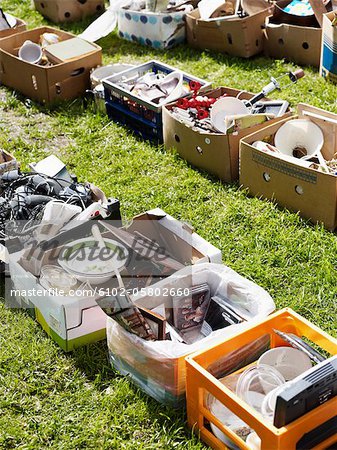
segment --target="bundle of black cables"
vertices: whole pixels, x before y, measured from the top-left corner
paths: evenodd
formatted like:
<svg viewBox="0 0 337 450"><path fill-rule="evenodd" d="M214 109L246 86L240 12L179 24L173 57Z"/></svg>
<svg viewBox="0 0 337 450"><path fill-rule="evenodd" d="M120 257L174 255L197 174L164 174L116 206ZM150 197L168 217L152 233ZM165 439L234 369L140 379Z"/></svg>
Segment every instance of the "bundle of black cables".
<svg viewBox="0 0 337 450"><path fill-rule="evenodd" d="M79 206L83 209L87 208L93 201L90 185L86 183L78 183L74 176L69 180L48 176L32 172L25 173L18 170L14 170L3 174L0 178L0 240L5 239L7 234L6 227L19 233L28 228L27 225L38 222L42 219L44 209L47 203L54 200Z"/></svg>

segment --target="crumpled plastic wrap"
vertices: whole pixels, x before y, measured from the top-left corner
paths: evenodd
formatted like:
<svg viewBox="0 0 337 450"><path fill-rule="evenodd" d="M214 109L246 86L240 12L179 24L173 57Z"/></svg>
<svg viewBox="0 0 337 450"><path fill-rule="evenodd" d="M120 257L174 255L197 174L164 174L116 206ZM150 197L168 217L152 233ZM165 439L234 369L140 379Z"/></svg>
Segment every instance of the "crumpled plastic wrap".
<svg viewBox="0 0 337 450"><path fill-rule="evenodd" d="M185 357L194 352L206 348L246 327L248 322L230 326L213 332L208 336L190 345L167 340L163 341L146 341L127 331L109 316L107 323L107 339L111 362L114 368L126 375L130 375L133 381L144 391L158 401L174 407L179 407L185 401ZM275 305L269 294L262 288L224 265L207 263L187 267L164 280L150 287L149 290L167 288L173 290L207 283L211 291L211 296L220 295L225 297L240 310L241 315L248 321L255 321L267 316L275 310ZM136 304L145 306L151 309L164 303L169 308L173 300L167 296L151 296L144 294L133 298Z"/></svg>

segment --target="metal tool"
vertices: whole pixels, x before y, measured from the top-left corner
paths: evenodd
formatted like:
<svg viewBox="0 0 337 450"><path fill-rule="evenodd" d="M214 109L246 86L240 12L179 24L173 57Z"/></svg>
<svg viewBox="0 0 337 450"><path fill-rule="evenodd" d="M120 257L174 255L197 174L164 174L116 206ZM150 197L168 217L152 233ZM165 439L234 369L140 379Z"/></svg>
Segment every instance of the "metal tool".
<svg viewBox="0 0 337 450"><path fill-rule="evenodd" d="M286 88L292 84L292 83L296 83L299 79L304 77L306 75L302 69L297 70L291 73L291 71L277 78L271 77L270 83L263 88L260 93L256 94L253 98L246 102L247 105L253 105L262 99L266 97L275 90L280 90ZM286 77L290 78L290 83L284 86L281 86L281 80Z"/></svg>
<svg viewBox="0 0 337 450"><path fill-rule="evenodd" d="M314 362L318 364L326 360L326 358L299 337L292 333L287 333L274 329L272 330L286 342L290 344L292 347L297 349L303 352Z"/></svg>

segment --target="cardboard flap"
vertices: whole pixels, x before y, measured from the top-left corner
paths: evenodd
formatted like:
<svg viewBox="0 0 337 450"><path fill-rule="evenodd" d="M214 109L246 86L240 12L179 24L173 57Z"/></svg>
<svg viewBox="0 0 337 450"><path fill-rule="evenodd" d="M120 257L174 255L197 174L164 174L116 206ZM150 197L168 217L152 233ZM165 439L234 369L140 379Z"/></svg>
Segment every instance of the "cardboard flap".
<svg viewBox="0 0 337 450"><path fill-rule="evenodd" d="M328 12L326 7L324 5L322 0L309 0L309 2L311 6L317 20L321 27L322 25L323 19L323 15L327 13Z"/></svg>
<svg viewBox="0 0 337 450"><path fill-rule="evenodd" d="M159 220L163 218L167 215L163 210L159 208L155 208L155 209L140 214L135 216L133 219L134 220Z"/></svg>
<svg viewBox="0 0 337 450"><path fill-rule="evenodd" d="M322 153L324 157L328 160L334 158L337 151L337 141L336 137L337 131L337 114L332 113L313 106L308 105L304 104L299 104L298 107L299 116L302 118L307 118L309 119L321 128L324 136L324 144L322 149Z"/></svg>
<svg viewBox="0 0 337 450"><path fill-rule="evenodd" d="M337 114L324 110L320 108L303 103L299 103L297 107L299 117L314 117L314 115L331 119L332 121L336 121L336 125L337 123Z"/></svg>

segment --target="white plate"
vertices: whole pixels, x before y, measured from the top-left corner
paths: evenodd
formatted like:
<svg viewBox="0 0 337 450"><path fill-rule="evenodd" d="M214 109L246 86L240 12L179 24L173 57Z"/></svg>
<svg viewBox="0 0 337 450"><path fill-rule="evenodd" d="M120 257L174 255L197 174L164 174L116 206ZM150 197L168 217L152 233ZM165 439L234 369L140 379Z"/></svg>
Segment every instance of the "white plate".
<svg viewBox="0 0 337 450"><path fill-rule="evenodd" d="M234 97L223 97L214 103L211 109L210 114L210 119L212 124L215 129L222 133L226 134L227 130L225 119L228 116L242 115L246 115L250 113L249 110L242 101Z"/></svg>
<svg viewBox="0 0 337 450"><path fill-rule="evenodd" d="M114 270L110 267L114 267L120 271L126 264L128 259L129 253L127 249L123 244L111 239L104 239L106 246L113 249L118 248L119 252L113 250L108 264L106 260L100 259L100 249L93 251L93 246L97 243L93 238L90 237L77 240L69 244L65 245L65 250L61 252L58 262L62 268L75 277L80 281L96 284L100 284L104 283L114 276ZM106 259L107 255L105 252L102 258Z"/></svg>

